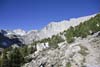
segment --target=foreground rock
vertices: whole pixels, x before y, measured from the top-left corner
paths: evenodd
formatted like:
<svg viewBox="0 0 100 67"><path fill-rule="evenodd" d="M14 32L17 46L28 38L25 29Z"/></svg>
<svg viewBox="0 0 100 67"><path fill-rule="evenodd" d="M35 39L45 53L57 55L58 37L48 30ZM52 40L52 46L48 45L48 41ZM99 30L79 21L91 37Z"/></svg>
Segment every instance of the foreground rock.
<svg viewBox="0 0 100 67"><path fill-rule="evenodd" d="M98 33L97 33L92 36L88 36L88 37L83 39L79 38L77 38L75 42L71 44L67 44L66 42L62 43L62 45L56 49L50 49L50 48L42 50L43 51L39 51L34 53L27 57L32 58L32 61L22 66L25 67L100 67L100 35L99 37Z"/></svg>

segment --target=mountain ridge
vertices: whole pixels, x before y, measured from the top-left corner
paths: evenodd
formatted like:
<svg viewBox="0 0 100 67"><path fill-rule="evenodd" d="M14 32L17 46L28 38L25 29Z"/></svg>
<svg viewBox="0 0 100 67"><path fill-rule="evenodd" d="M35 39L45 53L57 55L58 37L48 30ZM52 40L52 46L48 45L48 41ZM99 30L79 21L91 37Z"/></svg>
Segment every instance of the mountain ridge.
<svg viewBox="0 0 100 67"><path fill-rule="evenodd" d="M72 27L76 26L85 21L89 20L91 18L96 16L98 14L92 14L94 15L85 16L77 18L72 18L68 20L64 20L59 22L52 22L50 23L46 26L40 30L35 30L27 31L27 32L21 29L11 30L13 31L9 30L1 30L0 32L5 35L5 36L9 38L10 37L11 38L12 36L12 40L14 38L20 39L18 40L23 44L30 44L34 41L37 41L45 38L52 37L52 35L55 35L59 33L65 31L63 30L67 30L69 27L73 26Z"/></svg>

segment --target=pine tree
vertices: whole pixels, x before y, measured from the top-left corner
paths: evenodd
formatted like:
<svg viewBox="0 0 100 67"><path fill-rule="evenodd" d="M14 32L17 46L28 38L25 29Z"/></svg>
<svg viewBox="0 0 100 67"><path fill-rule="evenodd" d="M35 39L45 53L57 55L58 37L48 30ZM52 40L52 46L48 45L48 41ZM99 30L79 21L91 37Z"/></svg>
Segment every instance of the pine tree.
<svg viewBox="0 0 100 67"><path fill-rule="evenodd" d="M1 60L1 67L12 67L10 65L11 63L9 61L8 56L6 48L3 52Z"/></svg>
<svg viewBox="0 0 100 67"><path fill-rule="evenodd" d="M20 67L24 62L24 58L20 52L18 48L15 48L11 54L10 55L10 59L11 67Z"/></svg>

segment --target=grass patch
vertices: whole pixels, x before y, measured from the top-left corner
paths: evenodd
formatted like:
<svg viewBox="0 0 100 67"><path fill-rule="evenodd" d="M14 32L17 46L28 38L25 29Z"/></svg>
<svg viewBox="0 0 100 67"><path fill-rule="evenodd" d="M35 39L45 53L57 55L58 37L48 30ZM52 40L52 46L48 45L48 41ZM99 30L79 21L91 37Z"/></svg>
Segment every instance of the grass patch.
<svg viewBox="0 0 100 67"><path fill-rule="evenodd" d="M66 67L71 67L71 63L69 61L66 65Z"/></svg>

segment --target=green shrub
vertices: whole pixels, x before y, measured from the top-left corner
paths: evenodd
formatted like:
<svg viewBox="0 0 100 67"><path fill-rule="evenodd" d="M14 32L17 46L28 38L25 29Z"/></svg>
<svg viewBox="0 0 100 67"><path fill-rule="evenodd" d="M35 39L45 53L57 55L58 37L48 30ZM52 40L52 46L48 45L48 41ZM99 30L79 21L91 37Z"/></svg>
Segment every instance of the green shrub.
<svg viewBox="0 0 100 67"><path fill-rule="evenodd" d="M66 67L71 67L71 63L69 61L66 65Z"/></svg>
<svg viewBox="0 0 100 67"><path fill-rule="evenodd" d="M53 48L57 48L58 47L58 43L64 42L64 40L61 36L57 35L53 35L51 39L49 41L49 45Z"/></svg>

